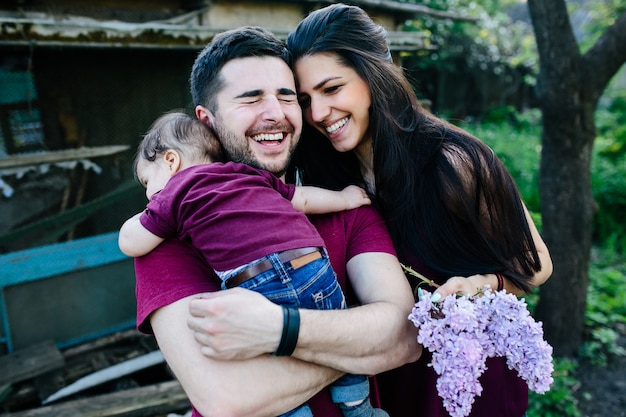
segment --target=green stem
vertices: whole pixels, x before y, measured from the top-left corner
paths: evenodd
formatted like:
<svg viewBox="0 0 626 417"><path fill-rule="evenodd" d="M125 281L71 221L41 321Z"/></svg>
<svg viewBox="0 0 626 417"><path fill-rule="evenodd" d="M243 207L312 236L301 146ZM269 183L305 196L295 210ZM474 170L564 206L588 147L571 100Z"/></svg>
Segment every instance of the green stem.
<svg viewBox="0 0 626 417"><path fill-rule="evenodd" d="M405 273L409 273L408 274L418 278L424 283L432 287L437 288L440 286L432 280L421 274L410 267L405 265L401 263L401 266Z"/></svg>

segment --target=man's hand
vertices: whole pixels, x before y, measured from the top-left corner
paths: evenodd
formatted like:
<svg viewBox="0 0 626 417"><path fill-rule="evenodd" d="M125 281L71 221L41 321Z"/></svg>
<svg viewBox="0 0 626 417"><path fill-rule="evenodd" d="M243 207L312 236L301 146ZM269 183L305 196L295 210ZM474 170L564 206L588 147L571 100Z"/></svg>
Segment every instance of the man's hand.
<svg viewBox="0 0 626 417"><path fill-rule="evenodd" d="M239 288L234 288L226 290L204 294L190 300L189 306L190 316L187 322L188 326L194 333L194 338L201 346L201 353L210 358L222 360L243 360L274 352L281 338L283 320L281 307L273 303L257 292Z"/></svg>

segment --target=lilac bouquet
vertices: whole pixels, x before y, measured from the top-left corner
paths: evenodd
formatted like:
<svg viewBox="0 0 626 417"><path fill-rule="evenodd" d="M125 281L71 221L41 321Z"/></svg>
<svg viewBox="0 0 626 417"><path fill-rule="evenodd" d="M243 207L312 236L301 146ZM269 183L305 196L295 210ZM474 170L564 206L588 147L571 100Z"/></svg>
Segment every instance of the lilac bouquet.
<svg viewBox="0 0 626 417"><path fill-rule="evenodd" d="M546 393L553 381L552 347L544 340L541 323L536 322L528 312L525 301L503 291L493 292L488 286L474 296L449 296L440 301L432 301L429 292L418 289L420 296L409 318L419 330L417 340L433 354L431 364L438 376L437 389L445 408L452 417L466 417L470 413L474 398L483 391L478 379L486 369L485 362L487 358L498 356L507 358L507 365L526 381L530 389L538 393Z"/></svg>

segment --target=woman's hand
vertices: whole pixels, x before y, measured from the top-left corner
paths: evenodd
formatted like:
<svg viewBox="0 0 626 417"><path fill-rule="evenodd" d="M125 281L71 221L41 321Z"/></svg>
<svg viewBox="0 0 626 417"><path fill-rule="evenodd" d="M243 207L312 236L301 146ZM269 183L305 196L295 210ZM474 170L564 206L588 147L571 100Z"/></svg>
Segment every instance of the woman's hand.
<svg viewBox="0 0 626 417"><path fill-rule="evenodd" d="M456 276L448 279L444 284L437 288L433 295L439 294L442 299L451 294L469 295L473 295L480 291L485 285L489 285L494 292L497 288L498 280L495 274L479 274L466 277ZM508 286L512 286L510 283L507 287L507 280L504 278L505 288L506 290Z"/></svg>

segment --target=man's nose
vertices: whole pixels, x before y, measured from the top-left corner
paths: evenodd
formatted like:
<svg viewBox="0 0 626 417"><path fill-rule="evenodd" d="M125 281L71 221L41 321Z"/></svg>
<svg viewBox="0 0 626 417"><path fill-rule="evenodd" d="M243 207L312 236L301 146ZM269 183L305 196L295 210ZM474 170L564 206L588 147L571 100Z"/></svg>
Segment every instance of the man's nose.
<svg viewBox="0 0 626 417"><path fill-rule="evenodd" d="M263 115L264 120L268 120L276 122L281 121L286 118L280 101L275 95L270 95L265 97L263 101Z"/></svg>

